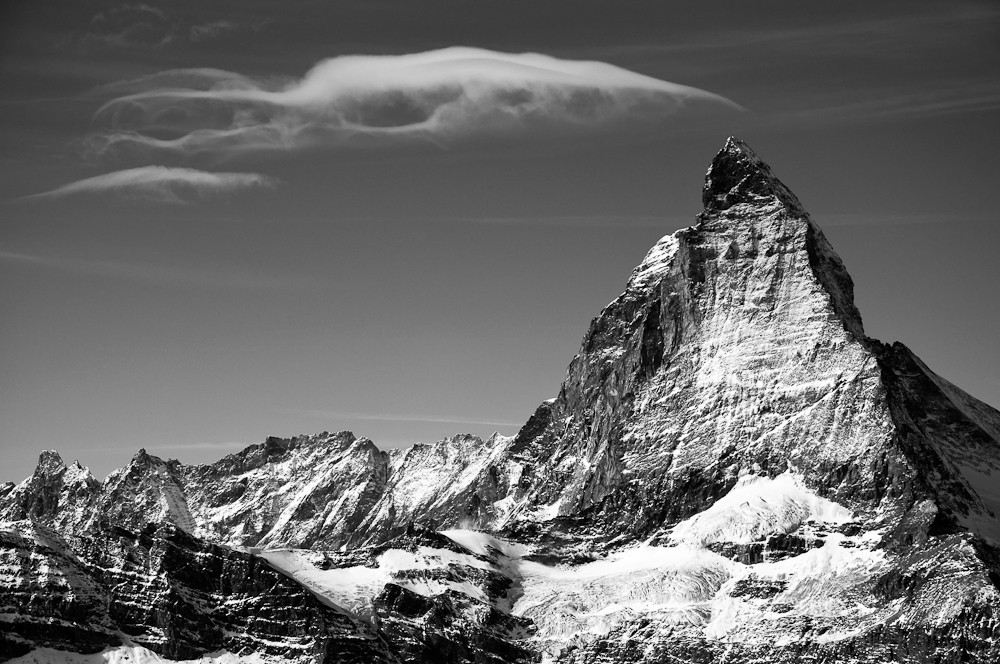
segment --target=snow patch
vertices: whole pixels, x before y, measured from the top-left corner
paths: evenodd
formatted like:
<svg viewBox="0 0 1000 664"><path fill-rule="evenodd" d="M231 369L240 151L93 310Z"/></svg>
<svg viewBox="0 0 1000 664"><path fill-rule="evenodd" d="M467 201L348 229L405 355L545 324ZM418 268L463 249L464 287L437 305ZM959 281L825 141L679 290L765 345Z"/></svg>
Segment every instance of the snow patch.
<svg viewBox="0 0 1000 664"><path fill-rule="evenodd" d="M264 551L257 554L277 569L290 576L303 585L329 606L365 616L371 612L371 602L388 583L394 583L420 595L430 597L453 590L483 601L490 601L482 589L468 582L433 578L433 574L418 573L445 569L451 565L471 567L486 570L494 569L491 564L472 555L422 546L414 553L399 549L388 549L376 559L377 567L358 566L324 569L316 565L323 555L308 550L294 549L278 549Z"/></svg>
<svg viewBox="0 0 1000 664"><path fill-rule="evenodd" d="M676 235L667 235L660 239L649 251L640 264L634 270L631 276L629 287L639 287L646 284L669 267L679 247L679 241Z"/></svg>
<svg viewBox="0 0 1000 664"><path fill-rule="evenodd" d="M887 569L888 562L883 551L865 548L865 536L850 537L839 534L829 534L822 548L816 548L794 557L749 566L740 564L734 566L731 580L722 588L711 605L711 619L705 626L704 635L711 639L734 640L751 639L770 625L769 609L783 605L786 611L780 615L790 618L802 616L836 621L874 613L878 610L859 601L871 597L858 591ZM780 583L782 590L770 600L733 596L734 585L751 577L759 581ZM834 641L849 638L855 622L848 620L846 630L832 629L824 634L824 641Z"/></svg>
<svg viewBox="0 0 1000 664"><path fill-rule="evenodd" d="M440 533L477 555L492 557L498 553L503 556L511 558L519 558L531 552L531 547L522 544L512 543L498 538L483 532L464 529L441 530Z"/></svg>
<svg viewBox="0 0 1000 664"><path fill-rule="evenodd" d="M573 567L552 567L529 561L518 561L514 568L520 577L523 593L514 605L512 613L532 618L538 629L536 637L549 653L557 653L569 643L610 633L616 627L643 614L662 624L703 625L710 617L710 605L719 588L728 580L732 569L736 564L708 550L685 546L669 547L642 546L617 552L606 559Z"/></svg>
<svg viewBox="0 0 1000 664"><path fill-rule="evenodd" d="M106 649L100 653L83 654L46 648L40 648L20 657L8 660L8 664L168 664L172 663L225 664L274 664L286 660L282 657L269 658L258 653L246 655L238 655L224 651L215 652L193 660L172 660L161 656L143 647L132 645Z"/></svg>
<svg viewBox="0 0 1000 664"><path fill-rule="evenodd" d="M818 496L808 489L800 476L789 470L773 479L752 475L742 476L732 490L704 511L676 525L671 534L671 541L696 546L705 546L716 542L749 543L770 535L793 533L804 523L810 521L837 524L849 523L853 518L852 512L838 504Z"/></svg>

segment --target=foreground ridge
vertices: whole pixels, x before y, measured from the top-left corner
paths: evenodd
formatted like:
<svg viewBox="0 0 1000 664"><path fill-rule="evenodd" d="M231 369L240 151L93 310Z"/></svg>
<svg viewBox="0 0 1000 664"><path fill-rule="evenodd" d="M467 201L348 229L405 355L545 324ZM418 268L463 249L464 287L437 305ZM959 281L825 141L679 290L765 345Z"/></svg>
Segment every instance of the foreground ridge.
<svg viewBox="0 0 1000 664"><path fill-rule="evenodd" d="M32 662L185 659L321 662L740 662L988 662L1000 660L1000 413L937 376L902 344L884 344L866 336L846 267L798 200L745 142L731 137L710 164L695 225L660 239L630 275L624 291L593 320L555 398L543 403L514 437L457 435L435 444L388 452L348 432L270 439L208 465L190 466L139 451L128 465L99 482L82 466L45 451L32 478L0 487L0 657Z"/></svg>

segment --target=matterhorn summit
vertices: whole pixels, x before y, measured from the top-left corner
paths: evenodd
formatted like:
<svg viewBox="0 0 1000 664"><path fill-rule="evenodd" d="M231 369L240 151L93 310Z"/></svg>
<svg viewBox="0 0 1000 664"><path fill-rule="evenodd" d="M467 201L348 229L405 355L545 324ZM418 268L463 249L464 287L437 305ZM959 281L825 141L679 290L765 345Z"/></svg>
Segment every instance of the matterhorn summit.
<svg viewBox="0 0 1000 664"><path fill-rule="evenodd" d="M175 661L528 663L741 662L996 662L1000 655L1000 413L935 374L902 344L885 344L866 336L845 265L797 198L744 142L731 137L710 163L695 224L660 239L630 275L623 292L594 318L555 398L543 402L514 437L457 435L434 444L389 451L349 432L269 439L211 464L191 466L141 452L101 483L77 462L67 467L55 451L43 452L33 477L0 489L0 659L27 662Z"/></svg>

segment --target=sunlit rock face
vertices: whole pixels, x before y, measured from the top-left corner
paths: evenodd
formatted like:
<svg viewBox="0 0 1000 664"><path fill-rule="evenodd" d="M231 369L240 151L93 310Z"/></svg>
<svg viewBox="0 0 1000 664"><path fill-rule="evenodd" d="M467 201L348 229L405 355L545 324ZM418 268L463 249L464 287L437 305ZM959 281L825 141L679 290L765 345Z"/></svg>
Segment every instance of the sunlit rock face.
<svg viewBox="0 0 1000 664"><path fill-rule="evenodd" d="M67 467L54 451L43 453L35 474L19 485L0 485L0 657L25 656L24 662L173 661L204 656L223 662L662 662L1000 662L1000 413L937 376L907 349L866 338L845 267L799 201L745 143L730 138L708 169L697 223L660 240L632 273L623 292L594 319L555 399L543 403L514 438L461 436L389 453L348 432L266 440L210 465L190 466L141 453L100 483L77 463Z"/></svg>
<svg viewBox="0 0 1000 664"><path fill-rule="evenodd" d="M708 508L749 472L772 477L793 469L811 489L848 507L871 528L887 528L887 538L910 510L931 500L940 522L968 519L995 527L1000 500L982 492L981 472L999 464L994 412L932 374L900 346L890 348L865 337L850 278L836 253L798 201L744 143L730 139L708 170L703 197L706 207L697 224L661 239L632 273L625 291L594 320L555 402L541 406L534 423L519 434L512 447L525 469L515 495L518 519L551 522L554 517L569 517L567 529L574 537L580 534L580 521L595 524L591 535L599 541L663 537L675 522ZM939 416L915 416L924 399L934 402ZM948 422L967 422L958 438L969 443L964 453ZM914 400L911 376L924 376L922 395Z"/></svg>

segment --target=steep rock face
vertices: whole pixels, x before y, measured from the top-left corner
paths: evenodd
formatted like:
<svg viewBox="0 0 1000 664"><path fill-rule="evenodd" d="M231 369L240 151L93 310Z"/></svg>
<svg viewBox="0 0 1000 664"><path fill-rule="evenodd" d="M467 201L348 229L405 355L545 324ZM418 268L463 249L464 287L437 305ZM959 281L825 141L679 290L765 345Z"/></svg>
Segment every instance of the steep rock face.
<svg viewBox="0 0 1000 664"><path fill-rule="evenodd" d="M625 292L594 320L555 402L544 404L511 448L529 470L518 485L515 530L521 522L551 522L556 529L580 529L580 517L593 524L597 539L661 537L673 524L710 506L749 471L774 476L795 468L811 488L848 506L875 529L885 523L899 524L908 510L928 498L952 520L968 513L987 526L996 520L977 491L946 468L941 491L927 479L945 443L926 429L920 439L928 450L915 455L895 378L901 358L866 337L853 298L853 285L839 258L797 200L745 144L731 139L716 157L706 177L703 212L698 224L661 239L632 274ZM973 435L981 458L1000 459L996 438L944 401L936 403L942 418L967 422L957 440ZM996 421L995 411L979 403L984 419Z"/></svg>
<svg viewBox="0 0 1000 664"><path fill-rule="evenodd" d="M510 491L510 478L505 466L505 458L512 439L494 434L487 442L470 435L459 435L431 445L418 444L406 449L393 451L389 482L385 492L368 517L351 539L352 544L379 541L396 534L408 524L417 521L428 527L443 528L472 524L483 525L493 521L502 507L497 505Z"/></svg>
<svg viewBox="0 0 1000 664"><path fill-rule="evenodd" d="M659 240L629 277L625 291L594 319L555 399L542 403L514 438L462 436L387 453L348 432L268 440L208 465L190 466L141 453L102 483L46 452L32 478L0 489L0 525L3 587L12 589L0 622L8 655L34 645L93 651L123 635L175 660L219 650L299 661L588 662L720 661L991 662L1000 659L1000 414L934 374L905 347L868 339L853 300L853 284L838 256L797 199L746 144L731 138L711 163L696 224Z"/></svg>
<svg viewBox="0 0 1000 664"><path fill-rule="evenodd" d="M373 630L361 626L343 612L326 606L303 587L256 556L196 540L172 525L150 526L137 533L116 526L78 539L72 548L55 533L26 521L4 524L0 531L0 569L3 573L5 610L0 616L0 656L18 655L40 646L92 653L127 639L173 659L195 658L220 649L274 656L293 656L305 661L322 661L329 652L336 653L337 661L364 663L393 660Z"/></svg>
<svg viewBox="0 0 1000 664"><path fill-rule="evenodd" d="M94 495L101 485L89 471L77 462L67 467L58 453L52 450L41 452L36 470L31 477L17 485L10 485L5 496L0 490L0 521L14 521L27 519L48 524L60 531L71 532L83 527Z"/></svg>
<svg viewBox="0 0 1000 664"><path fill-rule="evenodd" d="M195 526L184 488L181 465L177 460L165 461L140 449L135 455L128 466L113 472L107 477L93 501L92 514L84 532L93 528L97 524L113 524L134 531L139 531L151 523L168 522L190 532Z"/></svg>
<svg viewBox="0 0 1000 664"><path fill-rule="evenodd" d="M0 659L26 653L34 647L45 647L82 652L96 652L120 642L115 625L109 614L106 589L57 533L30 521L3 523L0 527L0 626Z"/></svg>
<svg viewBox="0 0 1000 664"><path fill-rule="evenodd" d="M166 521L187 529L194 527L178 472L181 465L176 461L166 462L140 449L128 465L111 473L103 483L96 480L89 471L77 462L67 468L58 453L50 450L41 454L38 466L32 477L15 486L0 508L0 519L7 521L27 519L47 525L70 539L106 524L112 524L138 531L148 524Z"/></svg>
<svg viewBox="0 0 1000 664"><path fill-rule="evenodd" d="M967 530L977 534L996 546L1000 546L1000 420L996 411L935 374L903 344L877 345L890 405L896 427L896 441L919 470L917 485L920 494L931 499L935 509L931 526L936 534Z"/></svg>
<svg viewBox="0 0 1000 664"><path fill-rule="evenodd" d="M511 597L516 594L515 582L502 557L482 543L503 545L482 534L465 531L436 532L413 526L382 544L362 546L346 551L271 550L260 554L274 566L359 619L370 621L402 660L414 662L467 662L516 663L536 661L535 653L522 639L531 630L531 622L510 614Z"/></svg>
<svg viewBox="0 0 1000 664"><path fill-rule="evenodd" d="M388 455L377 448L370 440L344 432L335 435L323 434L286 440L273 438L209 465L184 468L183 474L198 533L214 541L247 546L314 546L339 547L369 513L384 491L388 475Z"/></svg>
<svg viewBox="0 0 1000 664"><path fill-rule="evenodd" d="M0 497L0 520L30 519L51 527L72 540L100 526L116 526L137 532L150 523L167 522L191 534L231 546L277 547L284 546L333 548L382 541L402 533L415 519L445 527L471 520L484 522L493 512L493 504L508 492L505 476L497 470L511 439L496 435L485 441L470 435L458 435L437 443L388 452L378 449L372 441L345 431L284 439L273 437L211 464L188 466L174 460L166 461L140 450L126 467L113 471L102 484L76 462L68 469L56 452L43 452L35 474Z"/></svg>

